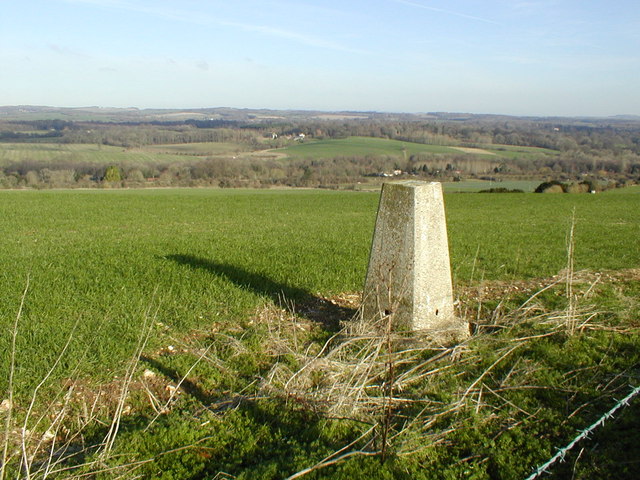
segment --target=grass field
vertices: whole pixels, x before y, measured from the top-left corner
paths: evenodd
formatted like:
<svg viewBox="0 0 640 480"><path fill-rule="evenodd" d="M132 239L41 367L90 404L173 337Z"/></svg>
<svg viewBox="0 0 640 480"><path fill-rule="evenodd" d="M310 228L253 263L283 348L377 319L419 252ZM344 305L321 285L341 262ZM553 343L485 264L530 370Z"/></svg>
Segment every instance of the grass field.
<svg viewBox="0 0 640 480"><path fill-rule="evenodd" d="M501 145L487 145L484 149L503 157L514 158L518 157L523 158L533 155L539 155L543 154L548 155L558 155L559 151L544 148L536 147Z"/></svg>
<svg viewBox="0 0 640 480"><path fill-rule="evenodd" d="M316 141L307 141L277 150L291 157L298 158L329 158L337 156L391 155L396 156L410 155L421 152L430 153L448 154L461 153L450 147L433 145L424 145L410 142L368 137L350 137L343 139L332 139Z"/></svg>
<svg viewBox="0 0 640 480"><path fill-rule="evenodd" d="M524 192L534 192L535 188L541 184L542 180L508 180L502 181L480 180L465 180L456 182L453 181L442 182L443 192L450 193L475 193L493 188L503 188L511 190L521 190ZM374 183L372 184L358 184L357 189L363 191L379 191L380 186Z"/></svg>
<svg viewBox="0 0 640 480"><path fill-rule="evenodd" d="M84 163L94 163L99 165L157 164L182 163L188 161L192 163L197 160L216 155L232 155L249 150L245 145L219 142L200 143L161 145L156 145L137 148L125 148L105 145L83 144L29 143L0 143L0 167L13 163L31 161L44 165L55 163L73 162Z"/></svg>
<svg viewBox="0 0 640 480"><path fill-rule="evenodd" d="M126 351L124 339L135 340L137 316L151 305L159 304L158 321L180 330L203 327L213 320L237 321L260 302L281 290L297 301L307 293L326 295L360 290L364 278L377 201L377 193L274 191L151 190L147 191L112 191L0 192L3 235L1 262L2 319L12 318L28 276L31 280L25 320L34 328L22 351L29 358L40 359L24 365L33 377L49 360L38 351L56 351L45 346L63 337L77 320L88 335L100 326L105 329L104 343L95 345L94 362L115 363L120 356L113 351ZM637 187L618 194L541 196L525 194L448 195L446 199L454 282L460 286L474 279L503 279L546 277L557 273L566 263L566 237L574 209L576 218L576 268L595 270L624 268L640 264L640 212L636 207L639 197ZM36 326L57 325L56 332Z"/></svg>
<svg viewBox="0 0 640 480"><path fill-rule="evenodd" d="M317 159L341 156L389 155L403 158L420 153L439 154L460 155L464 152L452 146L431 145L387 139L367 137L350 137L343 139L332 139L316 141L312 140L279 149L277 151L293 158L312 158ZM481 150L470 148L466 153L492 158L501 157L511 158L518 157L529 157L533 155L550 155L558 153L551 150L533 147L493 146L483 146Z"/></svg>
<svg viewBox="0 0 640 480"><path fill-rule="evenodd" d="M262 341L251 323L263 305L300 305L325 297L359 292L363 284L378 199L376 192L204 190L78 191L0 191L0 210L3 244L0 254L0 317L2 332L11 332L25 288L24 307L18 323L14 386L16 398L26 399L55 361L70 335L74 339L49 380L54 384L78 377L90 384L108 384L121 375L146 323L152 320L152 333L146 351L151 356L193 338L207 337L222 358L232 343L216 344L216 331L246 346L248 354L231 357L248 376L227 376L215 365L196 370L200 389L225 395L231 392L248 392L278 356L250 349ZM567 265L567 236L575 214L575 269L593 271L639 268L640 262L640 188L636 187L595 195L447 194L445 198L455 293L484 280L513 282L553 276ZM219 442L238 442L243 434L265 444L284 441L275 432L310 422L303 412L293 409L290 420L259 409L275 406L230 412L229 421L236 424ZM220 412L199 417L183 412L162 422L147 445L125 428L125 450L137 444L140 452L160 448L168 437L164 425L183 441L197 430L192 422L220 422ZM185 372L192 357L167 356L163 372ZM612 286L609 309L623 301L636 308L627 290L617 292ZM349 443L354 427L333 427L330 445L341 439ZM10 360L6 354L0 358L0 391L6 391ZM279 478L256 464L244 478ZM237 452L239 464L210 467L239 473L247 459ZM275 430L255 430L252 423L261 418L275 426ZM11 351L11 335L0 336L0 351ZM303 453L306 443L300 443L298 466L308 462ZM308 430L304 435L329 435ZM376 468L366 462L361 468ZM522 466L511 467L522 474ZM154 368L152 362L140 368Z"/></svg>
<svg viewBox="0 0 640 480"><path fill-rule="evenodd" d="M170 146L166 150L158 151L139 149L126 149L118 147L104 145L82 144L29 143L28 143L0 143L0 166L5 166L10 163L17 162L31 161L46 165L52 163L61 162L95 163L99 165L137 163L181 162L185 160L184 157L172 152Z"/></svg>
<svg viewBox="0 0 640 480"><path fill-rule="evenodd" d="M233 154L251 150L245 145L227 142L196 142L196 143L161 145L153 145L142 148L141 150L147 152L170 154L182 154L198 156L202 156L226 154Z"/></svg>

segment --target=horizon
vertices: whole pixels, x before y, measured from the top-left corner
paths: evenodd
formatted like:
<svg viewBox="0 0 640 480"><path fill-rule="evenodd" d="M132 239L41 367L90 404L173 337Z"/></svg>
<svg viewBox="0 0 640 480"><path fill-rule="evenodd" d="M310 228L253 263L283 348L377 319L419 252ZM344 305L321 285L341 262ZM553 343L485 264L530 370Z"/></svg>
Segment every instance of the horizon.
<svg viewBox="0 0 640 480"><path fill-rule="evenodd" d="M412 114L438 112L534 117L603 117L640 115L640 33L640 12L632 0L622 0L612 5L601 2L568 0L506 1L383 0L342 2L330 0L321 4L288 0L242 0L228 4L220 1L118 0L29 0L5 4L0 22L0 60L8 73L0 77L0 104L16 106L67 105L59 108L123 108L184 110L213 108L400 113ZM206 108L201 105L232 105Z"/></svg>
<svg viewBox="0 0 640 480"><path fill-rule="evenodd" d="M35 108L33 109L72 110L132 110L143 112L147 110L152 111L168 111L185 112L218 110L222 109L229 110L267 111L278 112L296 112L329 114L336 113L384 115L405 115L409 116L432 115L455 115L488 116L522 118L571 119L614 119L618 118L625 119L640 120L640 115L629 113L620 113L609 115L530 115L526 114L520 115L491 112L445 111L425 111L415 112L380 110L352 110L348 109L330 110L295 108L288 109L253 107L216 106L194 107L148 107L126 106L122 107L103 105L85 105L73 106L51 105L17 104L15 105L0 105L0 109Z"/></svg>

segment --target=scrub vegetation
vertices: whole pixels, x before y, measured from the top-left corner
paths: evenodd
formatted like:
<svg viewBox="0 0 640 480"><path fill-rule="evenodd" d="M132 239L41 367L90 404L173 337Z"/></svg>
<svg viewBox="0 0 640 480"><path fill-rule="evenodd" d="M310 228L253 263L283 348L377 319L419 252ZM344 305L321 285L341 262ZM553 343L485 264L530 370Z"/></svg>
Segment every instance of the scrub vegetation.
<svg viewBox="0 0 640 480"><path fill-rule="evenodd" d="M461 345L440 345L390 332L386 325L364 325L357 316L379 193L354 191L205 189L14 190L0 192L3 244L0 250L0 352L0 369L2 461L0 478L365 478L525 478L639 384L640 239L639 186L588 195L480 194L447 193L445 200L457 312L469 321L473 335ZM637 399L550 470L554 478L635 478L639 444Z"/></svg>

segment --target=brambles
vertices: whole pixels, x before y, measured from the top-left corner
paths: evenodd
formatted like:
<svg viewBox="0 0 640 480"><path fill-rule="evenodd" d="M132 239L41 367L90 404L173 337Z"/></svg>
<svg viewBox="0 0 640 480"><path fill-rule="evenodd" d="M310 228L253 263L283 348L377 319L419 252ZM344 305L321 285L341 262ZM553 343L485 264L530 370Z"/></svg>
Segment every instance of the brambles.
<svg viewBox="0 0 640 480"><path fill-rule="evenodd" d="M602 184L592 179L588 179L575 183L565 183L555 180L547 182L544 182L537 186L534 192L537 193L594 193L602 191L602 190L611 187L606 183ZM610 185L614 187L618 185Z"/></svg>

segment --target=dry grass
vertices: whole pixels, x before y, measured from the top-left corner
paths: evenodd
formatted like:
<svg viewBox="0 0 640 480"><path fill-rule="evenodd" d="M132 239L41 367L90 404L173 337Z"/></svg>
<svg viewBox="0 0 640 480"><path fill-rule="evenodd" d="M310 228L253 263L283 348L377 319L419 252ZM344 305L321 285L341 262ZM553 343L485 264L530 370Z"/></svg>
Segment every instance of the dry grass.
<svg viewBox="0 0 640 480"><path fill-rule="evenodd" d="M490 313L472 305L483 300L472 295L459 302L458 309L475 323L475 335L459 345L445 346L412 335L391 331L392 318L382 315L374 325L358 319L344 322L342 329L317 348L305 341L306 333L313 327L287 311L263 310L257 319L269 329L268 347L274 356L284 355L296 362L277 362L261 383L261 391L268 395L275 395L299 402L329 417L355 420L370 425L361 438L313 466L290 477L296 478L317 469L334 464L353 455L385 455L385 450L392 446L396 456L410 455L440 443L464 423L460 413L466 411L480 412L488 408L488 418L501 417L506 430L513 428L526 419L535 419L536 413L513 403L507 397L507 391L540 387L528 383L530 366L518 359L518 353L531 343L545 337L575 335L596 330L620 332L621 328L607 325L599 311L587 302L605 276L609 280L634 272L606 273L574 272L570 247L566 270L551 279L530 281L528 285L485 285L485 299L492 295L499 299L507 292L520 294L533 286L537 287L516 309L507 309L501 301ZM494 342L495 332L503 332L508 339L496 345L495 360L476 375L461 382L458 391L446 402L417 394L425 391L424 385L437 385L453 375L465 378L464 371L477 371L481 360L477 345ZM564 286L567 308L548 312L538 298L548 290ZM494 369L510 365L510 373L496 385L491 379ZM536 327L527 335L508 334L526 323ZM606 394L608 386L602 385L602 394ZM573 227L568 240L573 243Z"/></svg>

